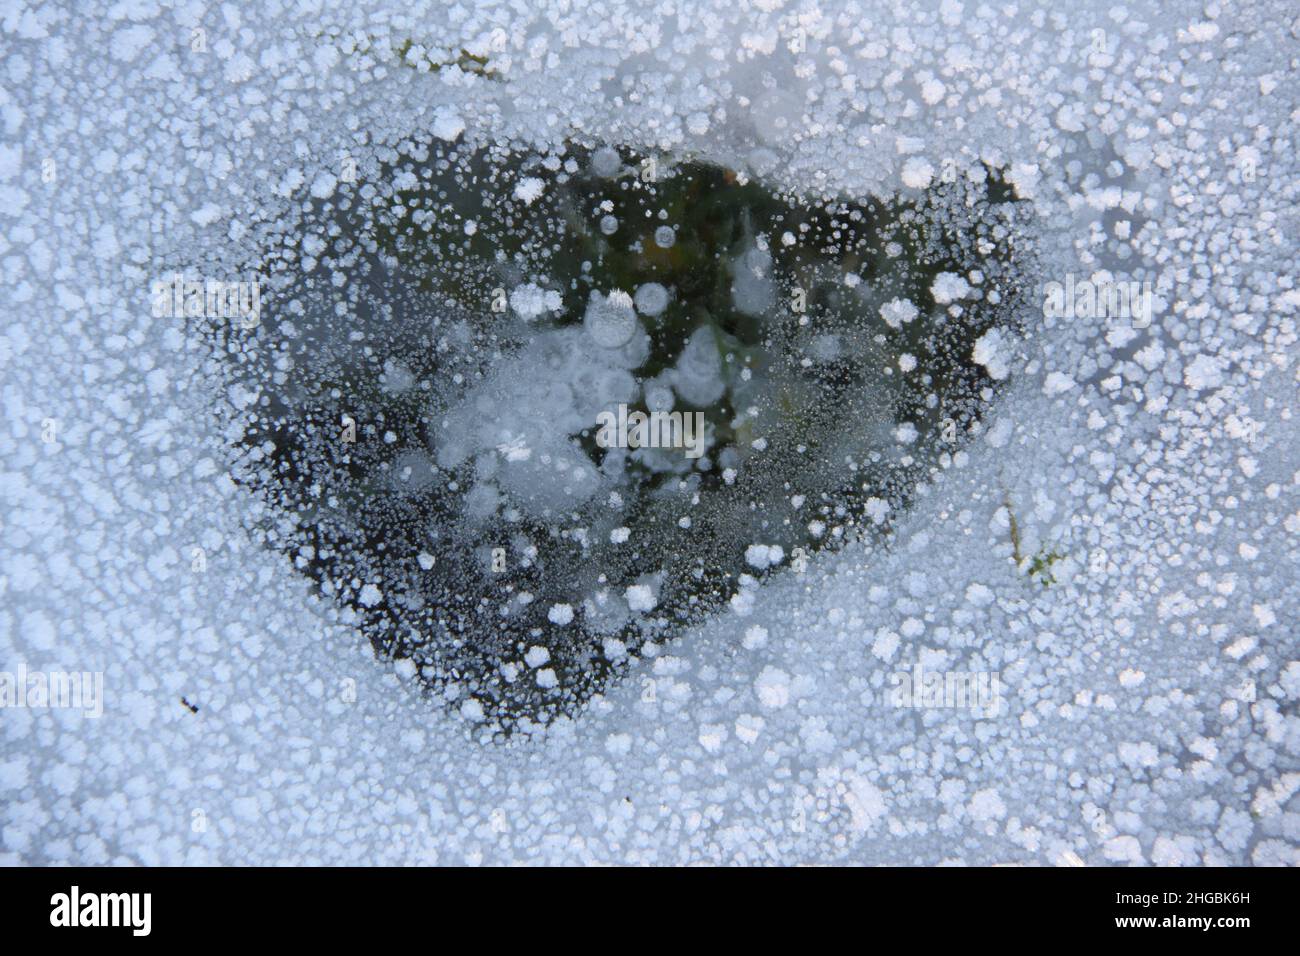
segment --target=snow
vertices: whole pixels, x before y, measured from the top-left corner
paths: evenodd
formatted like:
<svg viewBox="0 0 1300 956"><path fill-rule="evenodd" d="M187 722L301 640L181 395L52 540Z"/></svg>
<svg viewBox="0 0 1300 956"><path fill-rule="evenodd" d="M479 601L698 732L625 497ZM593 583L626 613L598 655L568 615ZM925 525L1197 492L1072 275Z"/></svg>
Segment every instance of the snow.
<svg viewBox="0 0 1300 956"><path fill-rule="evenodd" d="M313 181L310 188L310 194L317 199L329 199L334 193L338 182L336 177L332 174L323 172L316 177Z"/></svg>
<svg viewBox="0 0 1300 956"><path fill-rule="evenodd" d="M784 557L784 549L778 545L753 544L747 547L745 554L746 563L754 568L763 569L780 564Z"/></svg>
<svg viewBox="0 0 1300 956"><path fill-rule="evenodd" d="M625 597L630 609L637 612L647 612L653 610L658 603L652 587L645 584L630 585L626 590Z"/></svg>
<svg viewBox="0 0 1300 956"><path fill-rule="evenodd" d="M785 707L790 702L790 676L785 672L769 665L758 676L754 683L754 688L759 702L764 708L777 709Z"/></svg>
<svg viewBox="0 0 1300 956"><path fill-rule="evenodd" d="M906 186L915 189L923 189L929 185L933 178L934 170L932 165L922 157L908 157L904 164L901 173L901 179Z"/></svg>
<svg viewBox="0 0 1300 956"><path fill-rule="evenodd" d="M1221 361L1217 356L1201 354L1196 356L1188 365L1184 372L1184 380L1189 388L1200 390L1218 388L1223 382L1223 370Z"/></svg>
<svg viewBox="0 0 1300 956"><path fill-rule="evenodd" d="M800 55L783 42L801 14L780 4L703 3L690 24L623 0L586 19L551 1L524 7L367 2L324 11L252 0L229 29L199 13L90 4L74 23L20 16L5 41L13 82L0 111L0 270L0 520L0 670L103 672L104 713L7 708L0 722L0 863L1022 863L1297 864L1299 550L1294 116L1289 5L1207 5L1192 13L1152 1L1015 9L952 2L826 4ZM1160 302L1145 330L1096 318L1046 317L1030 294L1021 337L985 331L971 356L1003 390L905 502L863 487L867 533L813 507L771 516L772 535L743 542L750 578L720 611L660 645L608 634L592 649L619 673L586 708L502 740L472 694L426 695L413 660L378 661L353 616L258 541L271 520L231 476L230 411L257 409L260 394L246 383L213 390L187 324L150 315L149 284L176 271L229 279L305 205L335 203L348 189L345 155L366 172L413 149L417 132L446 143L508 141L550 157L566 137L711 158L735 172L836 195L916 196L942 182L948 159L966 176L987 161L1034 207L1036 269L1049 281L1106 270L1152 281ZM535 409L588 423L595 403L547 390L584 374L609 375L599 397L618 393L645 321L671 310L671 288L596 289L611 311L494 369L447 422L466 458L501 448L498 481L525 496L530 523L607 491ZM929 287L889 288L862 264L860 282L835 286L905 335L934 311L955 325L996 286L948 264ZM1000 715L892 707L890 678L917 665L951 673L999 675ZM702 335L663 374L664 387L689 404L716 401L725 360ZM535 331L564 301L545 276L519 274L505 252L495 266L516 326ZM758 316L778 301L770 261L751 234L728 253L735 305ZM421 23L439 23L438 48L484 50L492 73L402 66L394 49ZM525 641L502 658L501 673L560 697L573 672L545 647ZM657 626L657 581L605 590L605 611ZM954 414L937 406L882 425L893 456L924 455L923 417ZM782 537L786 521L840 542L799 566ZM208 25L209 53L170 48L178 16ZM412 542L411 573L443 573L442 541ZM521 174L500 195L536 209L546 181ZM381 580L341 581L372 609L397 599ZM840 810L795 829L791 810L812 793ZM591 166L609 179L637 175L611 148L592 151ZM474 430L480 400L517 426L506 436ZM586 529L591 540L646 548L617 521ZM573 629L585 606L538 600L555 626ZM330 256L326 234L283 244L290 258ZM1107 31L1105 55L1063 41ZM387 383L406 396L425 387L396 368ZM1025 569L1051 556L1052 585ZM718 460L718 472L740 483L744 468Z"/></svg>
<svg viewBox="0 0 1300 956"><path fill-rule="evenodd" d="M512 290L509 297L510 306L519 317L526 321L532 321L550 312L556 311L561 307L562 298L557 291L543 288L531 282L519 286Z"/></svg>
<svg viewBox="0 0 1300 956"><path fill-rule="evenodd" d="M931 287L931 293L936 303L943 305L952 303L971 295L971 286L963 277L954 273L945 271L938 274L935 278Z"/></svg>
<svg viewBox="0 0 1300 956"><path fill-rule="evenodd" d="M465 122L457 112L451 109L442 108L435 111L434 118L431 129L434 136L446 141L455 141L465 129Z"/></svg>
<svg viewBox="0 0 1300 956"><path fill-rule="evenodd" d="M891 327L897 328L914 320L919 313L917 307L910 301L896 298L882 305L879 310L882 317Z"/></svg>
<svg viewBox="0 0 1300 956"><path fill-rule="evenodd" d="M1047 375L1043 383L1043 392L1050 396L1056 396L1077 387L1077 382L1065 372L1055 371Z"/></svg>
<svg viewBox="0 0 1300 956"><path fill-rule="evenodd" d="M968 808L972 818L976 821L984 822L1003 819L1007 814L1007 806L995 788L987 788L974 793L970 799Z"/></svg>
<svg viewBox="0 0 1300 956"><path fill-rule="evenodd" d="M545 186L544 181L536 177L524 177L515 185L514 196L528 204L532 204L541 196Z"/></svg>
<svg viewBox="0 0 1300 956"><path fill-rule="evenodd" d="M995 327L984 333L976 342L972 352L972 360L985 367L990 377L998 381L1006 379L1010 373L1008 354L1009 345L1002 330Z"/></svg>

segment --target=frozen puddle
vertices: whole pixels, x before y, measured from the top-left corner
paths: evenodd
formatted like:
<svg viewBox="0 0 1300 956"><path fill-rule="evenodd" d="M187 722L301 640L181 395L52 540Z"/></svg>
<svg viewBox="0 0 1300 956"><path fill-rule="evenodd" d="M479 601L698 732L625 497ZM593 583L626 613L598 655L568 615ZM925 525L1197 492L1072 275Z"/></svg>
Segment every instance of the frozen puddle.
<svg viewBox="0 0 1300 956"><path fill-rule="evenodd" d="M935 184L914 200L891 202L786 197L741 172L694 160L572 145L546 154L481 150L434 140L412 143L368 181L324 184L306 213L287 228L300 239L301 257L273 253L257 266L270 285L257 331L224 325L218 337L225 375L249 396L239 421L240 481L267 501L266 537L337 602L354 609L377 653L409 662L431 687L469 716L544 722L582 703L646 644L661 642L728 602L743 607L762 578L792 565L801 572L813 551L865 533L889 533L915 485L952 461L1007 373L995 355L1020 333L1008 320L1022 296L1028 208L993 171Z"/></svg>
<svg viewBox="0 0 1300 956"><path fill-rule="evenodd" d="M131 4L88 1L75 19L36 3L4 20L6 91L0 94L0 249L0 863L794 863L1267 864L1300 862L1300 429L1298 423L1295 4L874 2L650 4L610 0L594 16L567 3ZM173 276L222 286L259 321L196 319L167 295ZM21 681L63 687L75 674L94 700L10 706ZM684 415L643 447L625 447L627 415Z"/></svg>

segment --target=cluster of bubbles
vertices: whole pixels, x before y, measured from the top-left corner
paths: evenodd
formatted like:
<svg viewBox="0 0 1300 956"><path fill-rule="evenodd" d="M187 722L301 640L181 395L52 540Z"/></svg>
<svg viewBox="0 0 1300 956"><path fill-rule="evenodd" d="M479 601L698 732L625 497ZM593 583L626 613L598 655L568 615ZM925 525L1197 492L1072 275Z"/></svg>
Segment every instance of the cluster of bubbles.
<svg viewBox="0 0 1300 956"><path fill-rule="evenodd" d="M310 205L258 264L277 279L255 338L222 343L224 375L254 397L237 415L238 478L266 502L262 530L326 595L353 610L378 653L407 661L444 702L507 733L575 711L636 654L729 604L741 611L763 576L803 565L812 552L864 533L887 534L917 484L947 465L1000 384L972 355L987 332L1014 339L1022 294L1028 209L991 169L978 167L911 200L808 199L779 193L737 171L696 160L569 144L546 154L432 141L412 142L377 174ZM621 428L636 413L676 424L663 442ZM619 421L612 442L599 422Z"/></svg>

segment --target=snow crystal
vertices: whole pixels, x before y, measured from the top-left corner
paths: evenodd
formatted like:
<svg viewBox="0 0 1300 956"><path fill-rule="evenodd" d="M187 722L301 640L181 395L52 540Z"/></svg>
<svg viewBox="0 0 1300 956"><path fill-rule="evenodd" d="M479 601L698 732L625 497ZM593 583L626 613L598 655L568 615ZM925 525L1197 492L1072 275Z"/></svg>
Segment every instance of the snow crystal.
<svg viewBox="0 0 1300 956"><path fill-rule="evenodd" d="M931 293L936 303L941 304L953 303L970 295L971 287L966 279L957 274L945 271L938 274L931 285Z"/></svg>
<svg viewBox="0 0 1300 956"><path fill-rule="evenodd" d="M558 292L540 287L534 283L526 283L512 290L509 297L510 306L518 316L526 321L532 321L548 313L559 310L562 305L562 298Z"/></svg>
<svg viewBox="0 0 1300 956"><path fill-rule="evenodd" d="M338 182L336 177L328 173L322 173L313 180L310 188L310 192L313 197L320 199L327 199L333 196Z"/></svg>
<svg viewBox="0 0 1300 956"><path fill-rule="evenodd" d="M1045 394L1053 396L1058 395L1077 387L1076 381L1064 372L1055 371L1048 374L1043 382L1043 390Z"/></svg>
<svg viewBox="0 0 1300 956"><path fill-rule="evenodd" d="M893 328L899 328L903 325L914 320L919 313L917 307L910 301L896 298L882 305L879 311L882 318Z"/></svg>
<svg viewBox="0 0 1300 956"><path fill-rule="evenodd" d="M1005 803L995 788L987 788L974 793L969 803L969 811L973 819L980 821L1000 820L1004 818L1008 811Z"/></svg>
<svg viewBox="0 0 1300 956"><path fill-rule="evenodd" d="M465 129L465 123L458 113L453 110L444 108L436 111L431 128L433 135L445 141L454 141Z"/></svg>
<svg viewBox="0 0 1300 956"><path fill-rule="evenodd" d="M917 189L923 189L930 185L934 172L933 166L922 157L911 157L904 163L901 175L903 183L910 188Z"/></svg>
<svg viewBox="0 0 1300 956"><path fill-rule="evenodd" d="M778 545L753 544L747 547L745 554L746 563L755 568L764 569L779 564L784 558L784 549Z"/></svg>
<svg viewBox="0 0 1300 956"><path fill-rule="evenodd" d="M1003 331L995 327L984 333L976 342L972 352L972 360L985 367L990 377L999 381L1006 379L1010 373L1010 369L1007 358L1007 345Z"/></svg>
<svg viewBox="0 0 1300 956"><path fill-rule="evenodd" d="M545 189L545 183L542 179L535 177L524 177L519 180L514 189L514 197L521 200L527 204L531 204L539 198Z"/></svg>
<svg viewBox="0 0 1300 956"><path fill-rule="evenodd" d="M764 668L755 681L754 688L760 703L765 707L771 709L778 709L787 705L790 700L790 679L788 674L777 668L769 666Z"/></svg>
<svg viewBox="0 0 1300 956"><path fill-rule="evenodd" d="M647 612L653 610L657 603L653 588L644 584L630 585L626 590L625 595L629 608L638 612Z"/></svg>
<svg viewBox="0 0 1300 956"><path fill-rule="evenodd" d="M1189 388L1198 389L1211 389L1219 387L1223 382L1223 370L1221 361L1215 356L1202 354L1196 356L1188 365L1184 372L1184 380Z"/></svg>

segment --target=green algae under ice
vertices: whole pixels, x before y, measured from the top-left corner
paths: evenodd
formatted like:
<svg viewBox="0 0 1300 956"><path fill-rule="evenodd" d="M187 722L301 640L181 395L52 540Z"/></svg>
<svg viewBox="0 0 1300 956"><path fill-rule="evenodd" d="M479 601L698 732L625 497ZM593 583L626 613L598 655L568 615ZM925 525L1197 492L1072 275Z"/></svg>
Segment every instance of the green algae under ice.
<svg viewBox="0 0 1300 956"><path fill-rule="evenodd" d="M240 480L266 501L266 538L357 618L378 654L410 660L431 690L466 714L508 729L572 713L647 643L658 644L729 604L743 613L758 582L772 573L801 573L812 553L862 534L888 534L916 486L948 463L1001 385L972 356L978 342L1017 334L1028 211L992 169L982 167L909 200L817 199L781 194L744 174L702 161L572 145L546 155L432 142L394 153L379 173L303 210L292 244L277 245L259 265L274 281L257 334L224 351L228 376L258 395L242 422Z"/></svg>

